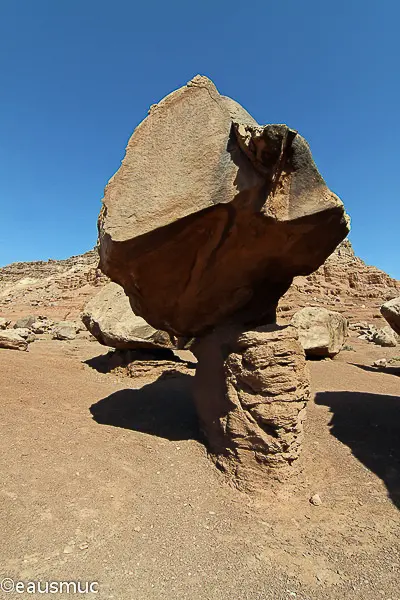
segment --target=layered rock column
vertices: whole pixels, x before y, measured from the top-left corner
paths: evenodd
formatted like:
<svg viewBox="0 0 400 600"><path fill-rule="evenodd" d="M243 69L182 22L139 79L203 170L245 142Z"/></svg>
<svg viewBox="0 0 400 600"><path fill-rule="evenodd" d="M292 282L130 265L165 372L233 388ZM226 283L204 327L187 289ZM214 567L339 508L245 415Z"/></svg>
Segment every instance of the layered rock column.
<svg viewBox="0 0 400 600"><path fill-rule="evenodd" d="M199 339L192 348L198 360L195 381L195 400L201 426L207 440L210 453L217 465L241 488L252 490L263 486L270 477L283 480L295 471L302 443L306 404L310 397L309 376L304 352L299 342L296 329L292 326L281 327L274 324L249 331L242 331L222 327Z"/></svg>

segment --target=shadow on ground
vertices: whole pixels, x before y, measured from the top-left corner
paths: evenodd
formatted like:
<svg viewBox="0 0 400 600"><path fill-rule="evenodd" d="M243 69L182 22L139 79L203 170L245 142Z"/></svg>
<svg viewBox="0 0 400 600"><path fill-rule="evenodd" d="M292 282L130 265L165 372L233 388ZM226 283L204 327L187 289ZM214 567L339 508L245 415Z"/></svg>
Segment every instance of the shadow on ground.
<svg viewBox="0 0 400 600"><path fill-rule="evenodd" d="M174 377L168 378L161 377L155 381L138 389L127 389L116 392L92 405L90 411L95 421L101 424L110 425L161 437L173 441L192 439L200 440L197 416L192 398L192 391L193 377L183 374L178 374Z"/></svg>
<svg viewBox="0 0 400 600"><path fill-rule="evenodd" d="M320 405L328 406L333 414L330 424L332 435L351 448L353 455L383 480L388 490L389 496L395 505L400 509L400 396L395 396L355 392L321 392L316 395L315 402Z"/></svg>
<svg viewBox="0 0 400 600"><path fill-rule="evenodd" d="M400 376L400 366L395 365L389 366L382 368L371 366L355 363L349 363L365 371L370 372L378 372L390 375L395 375Z"/></svg>

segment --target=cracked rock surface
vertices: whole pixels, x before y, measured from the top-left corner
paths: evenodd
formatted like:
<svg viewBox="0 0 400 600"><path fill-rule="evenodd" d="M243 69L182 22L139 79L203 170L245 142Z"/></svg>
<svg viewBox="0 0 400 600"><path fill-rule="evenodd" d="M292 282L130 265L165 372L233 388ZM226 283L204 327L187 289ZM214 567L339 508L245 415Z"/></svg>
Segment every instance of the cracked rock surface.
<svg viewBox="0 0 400 600"><path fill-rule="evenodd" d="M104 273L124 288L134 311L154 327L177 336L196 337L229 320L251 326L274 321L277 302L290 285L294 276L309 274L319 267L349 231L348 220L341 200L328 189L313 160L307 142L294 130L284 125L260 125L235 101L220 95L213 83L205 77L197 76L185 86L172 93L150 109L148 117L137 127L129 141L122 165L107 185L99 220L100 266Z"/></svg>

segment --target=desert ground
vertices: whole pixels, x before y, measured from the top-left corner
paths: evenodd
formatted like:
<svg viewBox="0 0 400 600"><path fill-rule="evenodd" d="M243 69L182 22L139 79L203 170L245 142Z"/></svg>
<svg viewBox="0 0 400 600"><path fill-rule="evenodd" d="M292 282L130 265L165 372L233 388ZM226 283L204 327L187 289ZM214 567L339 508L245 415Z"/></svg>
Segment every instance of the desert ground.
<svg viewBox="0 0 400 600"><path fill-rule="evenodd" d="M80 338L72 341L37 340L26 353L0 349L1 405L1 504L2 542L0 552L3 577L24 581L98 581L98 592L86 595L109 600L193 599L276 600L295 598L302 600L399 600L400 555L400 455L399 348L383 348L352 336L350 350L344 350L333 359L308 361L314 395L309 405L300 473L288 484L271 484L262 495L250 496L232 487L209 459L198 428L191 397L192 375L183 373L135 379L104 372L106 349L95 341ZM394 359L384 371L370 366L374 360L384 357ZM323 503L315 507L309 500L316 493ZM21 597L4 593L2 597Z"/></svg>

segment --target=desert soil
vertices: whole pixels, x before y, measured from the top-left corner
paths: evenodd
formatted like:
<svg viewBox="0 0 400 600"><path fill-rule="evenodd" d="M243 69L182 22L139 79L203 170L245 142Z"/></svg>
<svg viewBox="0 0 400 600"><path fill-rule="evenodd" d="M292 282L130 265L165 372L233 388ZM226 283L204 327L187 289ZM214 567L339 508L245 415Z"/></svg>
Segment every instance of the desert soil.
<svg viewBox="0 0 400 600"><path fill-rule="evenodd" d="M86 597L121 600L275 600L295 598L303 600L399 600L400 536L400 396L399 365L379 372L369 366L376 358L399 356L399 347L384 349L352 338L353 351L343 351L335 360L309 361L314 397L309 406L301 473L288 485L268 486L262 496L251 497L231 487L211 463L198 432L191 396L192 376L183 374L155 380L137 380L96 371L105 348L89 340L34 342L27 353L0 349L1 420L2 424L0 506L2 541L0 548L1 576L22 580L99 581L99 592ZM318 492L323 504L314 507L308 499ZM24 597L4 593L2 597Z"/></svg>

